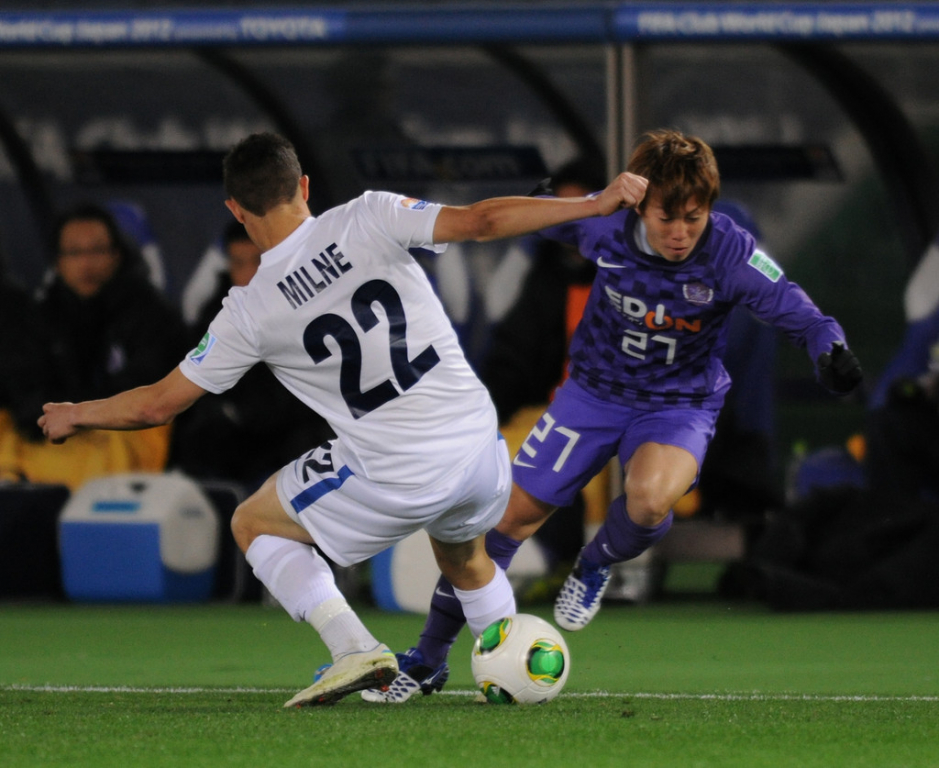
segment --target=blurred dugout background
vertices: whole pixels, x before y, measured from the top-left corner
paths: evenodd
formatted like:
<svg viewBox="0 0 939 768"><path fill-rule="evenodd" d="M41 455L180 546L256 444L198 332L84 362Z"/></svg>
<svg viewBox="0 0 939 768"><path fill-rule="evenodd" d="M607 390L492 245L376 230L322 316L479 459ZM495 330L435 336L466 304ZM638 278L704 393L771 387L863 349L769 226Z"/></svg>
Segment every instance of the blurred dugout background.
<svg viewBox="0 0 939 768"><path fill-rule="evenodd" d="M48 224L53 213L81 200L139 206L139 236L157 252L164 291L178 303L200 259L228 223L220 182L220 158L230 145L252 130L276 130L293 140L312 181L314 213L373 187L456 204L495 194L526 194L543 176L579 155L616 167L637 133L667 125L700 136L717 149L724 177L723 197L743 204L760 229L764 247L826 312L840 319L872 382L894 353L905 331L904 289L939 225L939 191L933 171L939 149L939 43L928 3L856 3L837 33L818 25L818 35L793 35L793 20L848 13L835 3L774 5L763 15L765 4L477 3L354 3L294 9L290 18L327 19L321 39L220 42L210 38L149 46L127 41L63 44L51 36L57 22L72 24L121 22L152 21L160 15L142 4L127 4L109 17L110 6L60 1L36 4L27 15L0 6L0 247L12 275L29 288L38 285L46 268ZM803 354L780 339L775 377L777 445L784 454L797 439L818 445L843 441L862 422L863 400L833 403L815 384ZM483 350L492 307L491 276L506 256L509 245L468 247L434 274L456 323L465 324L469 357ZM241 2L201 3L195 17L184 3L165 2L167 17L197 22L223 12L243 32L259 14L280 12ZM752 21L747 34L726 34L714 13L739 11ZM617 19L613 34L596 20ZM40 30L33 38L23 19Z"/></svg>

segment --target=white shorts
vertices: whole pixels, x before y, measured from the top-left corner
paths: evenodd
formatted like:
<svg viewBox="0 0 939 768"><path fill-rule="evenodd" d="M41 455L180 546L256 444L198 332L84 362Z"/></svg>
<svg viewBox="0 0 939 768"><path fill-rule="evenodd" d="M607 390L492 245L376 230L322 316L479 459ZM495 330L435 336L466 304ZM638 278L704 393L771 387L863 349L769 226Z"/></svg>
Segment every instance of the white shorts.
<svg viewBox="0 0 939 768"><path fill-rule="evenodd" d="M501 520L511 492L511 464L505 441L499 437L467 462L432 485L414 486L380 483L356 476L341 460L341 439L332 440L305 454L279 471L276 480L278 496L287 514L307 530L324 553L338 565L346 566L366 560L421 529L425 529L432 538L449 543L459 543L471 540L491 529Z"/></svg>

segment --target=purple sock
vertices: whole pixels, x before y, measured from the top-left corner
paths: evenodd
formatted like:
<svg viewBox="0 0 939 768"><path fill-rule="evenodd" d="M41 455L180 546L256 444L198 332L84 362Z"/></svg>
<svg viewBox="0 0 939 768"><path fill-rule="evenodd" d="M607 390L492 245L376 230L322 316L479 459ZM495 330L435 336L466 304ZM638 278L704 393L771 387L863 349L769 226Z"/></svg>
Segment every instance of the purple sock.
<svg viewBox="0 0 939 768"><path fill-rule="evenodd" d="M461 629L466 624L461 604L449 582L442 575L438 581L431 600L430 609L417 648L428 665L435 668L444 662ZM521 543L492 529L486 534L486 550L495 563L506 571Z"/></svg>
<svg viewBox="0 0 939 768"><path fill-rule="evenodd" d="M422 655L426 664L435 668L444 662L461 629L466 623L461 603L454 593L452 585L441 575L434 590L428 615L421 633L417 648Z"/></svg>
<svg viewBox="0 0 939 768"><path fill-rule="evenodd" d="M486 550L493 561L503 569L507 571L511 562L522 543L502 534L495 529L492 529L486 533Z"/></svg>
<svg viewBox="0 0 939 768"><path fill-rule="evenodd" d="M629 518L625 505L625 495L620 495L610 504L605 521L593 539L582 551L581 558L588 562L606 566L635 558L661 539L672 526L673 514L671 510L662 522L655 526L650 527L638 525Z"/></svg>

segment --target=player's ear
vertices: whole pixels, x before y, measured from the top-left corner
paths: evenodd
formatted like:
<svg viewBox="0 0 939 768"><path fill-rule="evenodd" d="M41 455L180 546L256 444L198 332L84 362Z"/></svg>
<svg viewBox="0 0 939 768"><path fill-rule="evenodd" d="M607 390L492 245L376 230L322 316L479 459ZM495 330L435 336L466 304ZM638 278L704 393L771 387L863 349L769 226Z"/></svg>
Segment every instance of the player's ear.
<svg viewBox="0 0 939 768"><path fill-rule="evenodd" d="M230 210L236 220L240 223L244 224L244 213L241 208L235 200L229 197L225 202L226 207Z"/></svg>
<svg viewBox="0 0 939 768"><path fill-rule="evenodd" d="M310 180L308 175L301 175L299 182L300 189L304 202L308 201L309 197L309 182Z"/></svg>

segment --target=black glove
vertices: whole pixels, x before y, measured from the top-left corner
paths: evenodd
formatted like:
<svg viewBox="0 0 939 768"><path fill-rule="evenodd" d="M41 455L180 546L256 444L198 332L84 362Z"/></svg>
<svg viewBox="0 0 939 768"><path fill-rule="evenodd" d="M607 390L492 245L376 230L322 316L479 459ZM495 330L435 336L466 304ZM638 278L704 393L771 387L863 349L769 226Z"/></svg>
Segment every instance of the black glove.
<svg viewBox="0 0 939 768"><path fill-rule="evenodd" d="M816 362L819 379L822 385L829 390L838 394L847 394L856 388L862 380L863 376L860 364L856 356L841 343L833 343L831 352L821 353Z"/></svg>

